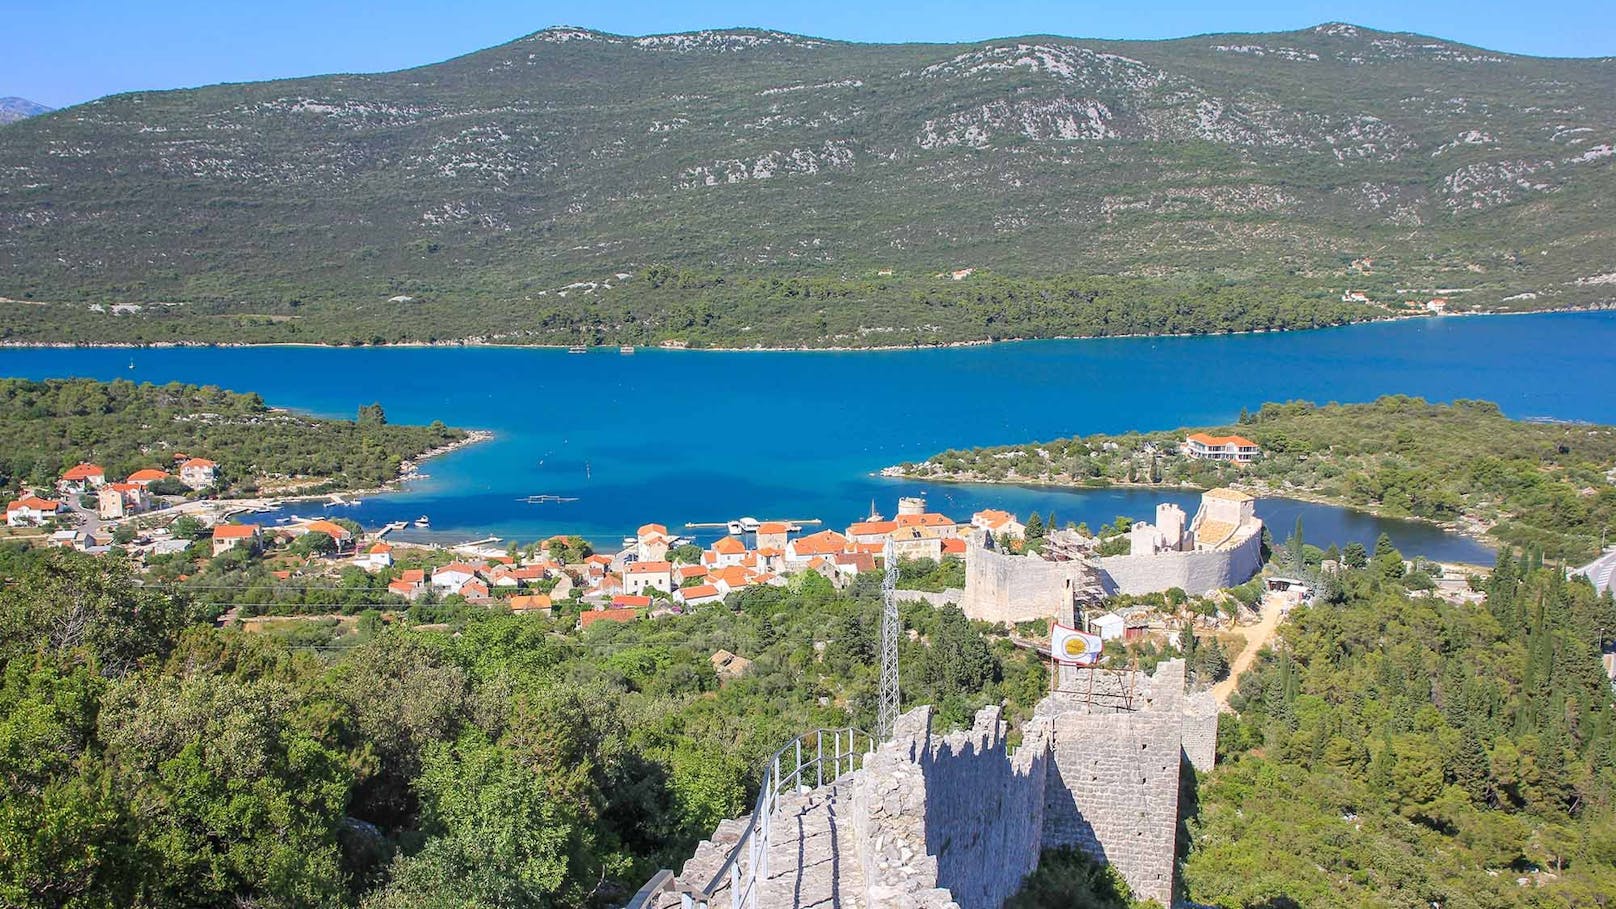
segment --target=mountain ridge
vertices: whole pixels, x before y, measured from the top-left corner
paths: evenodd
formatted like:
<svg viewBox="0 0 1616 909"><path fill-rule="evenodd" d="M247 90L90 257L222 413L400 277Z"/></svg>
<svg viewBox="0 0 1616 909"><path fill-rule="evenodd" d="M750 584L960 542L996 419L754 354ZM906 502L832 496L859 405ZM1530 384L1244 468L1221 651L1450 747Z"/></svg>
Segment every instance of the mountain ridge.
<svg viewBox="0 0 1616 909"><path fill-rule="evenodd" d="M94 339L197 339L197 324L247 331L254 340L423 340L494 335L552 343L583 332L607 340L810 341L815 330L906 343L992 339L1003 328L986 321L927 330L925 314L956 316L954 271L1011 284L1108 276L1199 300L1208 286L1292 296L1333 322L1350 315L1328 304L1358 290L1390 311L1440 295L1455 309L1560 308L1605 303L1616 286L1604 200L1612 186L1616 69L1603 59L1510 55L1423 36L1328 23L1301 31L1130 41L1031 36L949 44L861 44L745 28L628 37L559 25L439 63L379 74L346 74L109 96L0 134L0 296L54 304L6 311L13 340L63 340L91 305L129 304ZM836 286L819 326L790 300L769 300L769 283ZM659 267L688 275L653 288L644 273ZM1040 330L1069 331L1076 314ZM381 303L409 297L407 313Z"/></svg>

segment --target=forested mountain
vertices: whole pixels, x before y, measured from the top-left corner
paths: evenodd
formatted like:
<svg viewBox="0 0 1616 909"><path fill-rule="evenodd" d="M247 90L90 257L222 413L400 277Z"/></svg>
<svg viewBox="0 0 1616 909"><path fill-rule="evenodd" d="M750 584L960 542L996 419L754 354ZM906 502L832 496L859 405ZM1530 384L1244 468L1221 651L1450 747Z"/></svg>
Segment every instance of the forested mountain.
<svg viewBox="0 0 1616 909"><path fill-rule="evenodd" d="M1616 61L1528 59L1422 37L1333 24L1297 32L1126 43L1031 36L960 45L861 45L744 29L634 38L559 27L443 63L382 75L344 75L116 96L21 122L0 133L0 296L55 305L0 304L9 339L407 340L478 338L534 342L687 338L699 343L902 343L1043 334L1285 327L1387 314L1383 308L1340 302L1349 289L1386 304L1448 296L1451 308L1583 305L1616 297L1609 196L1616 185ZM1137 299L1161 311L1119 326L1095 313L1124 310Z"/></svg>

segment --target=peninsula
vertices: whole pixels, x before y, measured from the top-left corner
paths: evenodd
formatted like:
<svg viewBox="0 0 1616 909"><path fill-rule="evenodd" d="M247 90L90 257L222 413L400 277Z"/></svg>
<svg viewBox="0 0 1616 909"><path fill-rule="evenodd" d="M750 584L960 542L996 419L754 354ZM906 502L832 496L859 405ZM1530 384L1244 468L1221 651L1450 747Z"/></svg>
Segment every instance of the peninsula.
<svg viewBox="0 0 1616 909"><path fill-rule="evenodd" d="M1302 498L1451 525L1501 545L1536 548L1549 558L1583 560L1599 552L1602 532L1616 522L1616 426L1510 420L1491 402L1461 400L1442 405L1407 396L1387 396L1365 404L1270 403L1242 416L1236 425L1075 437L1050 442L946 451L922 461L886 467L886 475L940 481L1097 487L1135 485L1206 489L1229 485L1255 494Z"/></svg>

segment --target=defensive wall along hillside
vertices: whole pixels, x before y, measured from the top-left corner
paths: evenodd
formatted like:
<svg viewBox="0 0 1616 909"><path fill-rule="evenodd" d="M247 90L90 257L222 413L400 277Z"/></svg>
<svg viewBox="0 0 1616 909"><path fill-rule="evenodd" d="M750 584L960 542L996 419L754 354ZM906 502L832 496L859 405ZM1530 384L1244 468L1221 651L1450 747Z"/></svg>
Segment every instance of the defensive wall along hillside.
<svg viewBox="0 0 1616 909"><path fill-rule="evenodd" d="M802 887L780 898L782 907L830 906L911 909L999 909L1036 867L1044 850L1071 846L1115 867L1137 897L1172 904L1181 768L1211 768L1218 713L1208 694L1185 695L1183 661L1162 662L1154 675L1066 670L1060 687L1039 703L1018 747L1011 749L999 707L979 711L970 730L935 735L931 707L916 708L898 718L891 738L865 757L861 768L813 791L806 799L823 802L845 830L826 850L802 849L800 862L839 870L835 896L812 895ZM768 874L789 878L797 869L773 867ZM714 855L714 843L703 843L696 856Z"/></svg>

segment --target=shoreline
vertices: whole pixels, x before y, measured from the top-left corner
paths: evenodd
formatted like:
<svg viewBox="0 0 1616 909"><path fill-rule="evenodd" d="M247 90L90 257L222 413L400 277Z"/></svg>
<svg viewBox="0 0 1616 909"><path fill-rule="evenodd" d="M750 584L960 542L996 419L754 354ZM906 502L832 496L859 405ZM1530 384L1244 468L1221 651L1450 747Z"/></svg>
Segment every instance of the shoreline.
<svg viewBox="0 0 1616 909"><path fill-rule="evenodd" d="M1414 515L1387 515L1380 506L1353 504L1307 490L1275 490L1263 485L1236 483L1229 486L1259 498L1283 499L1338 508L1384 520L1396 520L1422 524L1462 536L1497 550L1505 545L1490 534L1490 526L1485 527L1476 519L1446 522ZM869 475L912 482L930 482L955 485L1014 486L1042 489L1055 489L1073 492L1105 491L1109 489L1136 490L1159 490L1165 492L1205 492L1207 488L1188 484L1174 485L1119 481L1109 481L1101 487L1034 479L1002 480L964 478L956 476L920 476L903 473L892 466Z"/></svg>
<svg viewBox="0 0 1616 909"><path fill-rule="evenodd" d="M1524 316L1616 310L1616 300L1597 303L1510 311L1484 310L1440 313L1422 312L1394 313L1389 311L1368 319L1305 328L1283 329L1258 328L1235 331L1163 333L1130 333L960 340L947 342L877 345L712 346L606 343L589 346L588 350L612 351L624 346L634 347L636 353L655 351L703 353L862 353L940 350L1050 341L1084 341L1121 339L1226 337L1261 334L1280 334L1337 329L1359 325L1429 319L1498 316ZM555 343L498 343L480 337L438 341L406 341L356 345L320 342L240 342L170 341L143 343L0 340L0 349L95 349L128 350L190 348L211 349L264 348L303 348L340 350L464 348L530 350L568 350L574 345Z"/></svg>
<svg viewBox="0 0 1616 909"><path fill-rule="evenodd" d="M284 508L295 502L324 502L335 496L366 496L383 495L400 492L410 482L428 478L427 474L421 473L420 468L428 460L447 455L455 451L494 439L496 434L488 430L467 430L467 437L402 460L396 477L379 486L344 488L318 493L292 493L212 500L222 504L237 502L267 503L270 508Z"/></svg>

